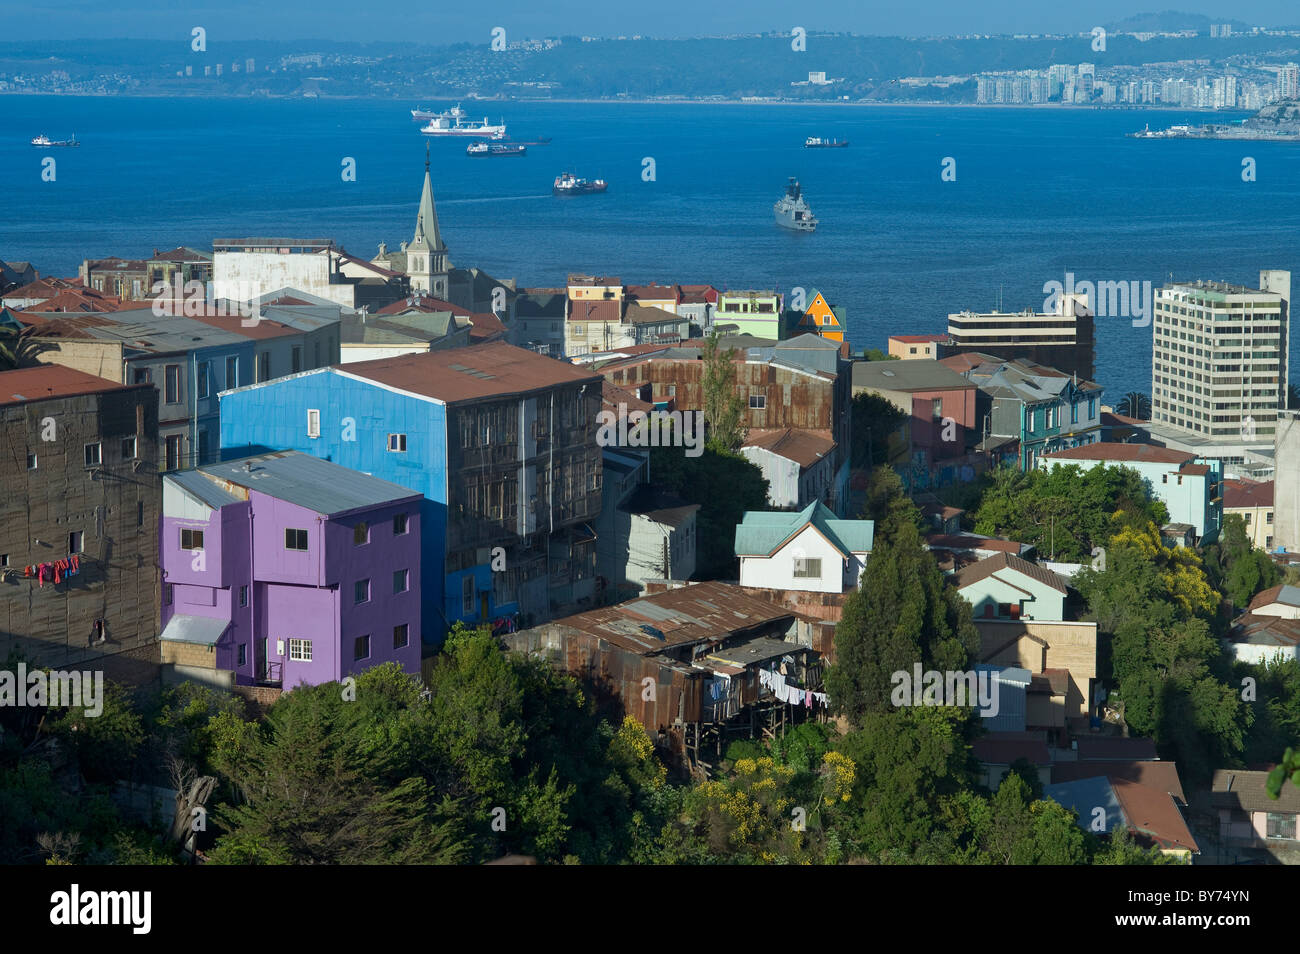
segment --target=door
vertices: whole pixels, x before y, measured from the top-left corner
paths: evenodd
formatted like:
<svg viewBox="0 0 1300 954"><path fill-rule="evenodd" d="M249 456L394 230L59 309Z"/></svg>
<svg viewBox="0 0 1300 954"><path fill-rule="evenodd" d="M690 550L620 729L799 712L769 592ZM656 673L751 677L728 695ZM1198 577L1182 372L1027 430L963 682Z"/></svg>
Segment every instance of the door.
<svg viewBox="0 0 1300 954"><path fill-rule="evenodd" d="M256 640L254 671L258 679L265 680L269 679L268 656L268 638L264 637Z"/></svg>

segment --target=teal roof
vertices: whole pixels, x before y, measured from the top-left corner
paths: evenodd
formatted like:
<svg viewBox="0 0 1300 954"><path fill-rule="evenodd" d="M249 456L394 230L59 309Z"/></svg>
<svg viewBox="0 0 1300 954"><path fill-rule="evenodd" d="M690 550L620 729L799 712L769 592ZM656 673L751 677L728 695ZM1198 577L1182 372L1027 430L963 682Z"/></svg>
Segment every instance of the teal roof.
<svg viewBox="0 0 1300 954"><path fill-rule="evenodd" d="M766 511L746 511L736 530L735 551L736 556L770 556L791 538L811 524L846 558L852 553L869 552L872 548L874 533L874 522L869 520L850 520L837 518L832 511L819 501L815 501L801 512Z"/></svg>

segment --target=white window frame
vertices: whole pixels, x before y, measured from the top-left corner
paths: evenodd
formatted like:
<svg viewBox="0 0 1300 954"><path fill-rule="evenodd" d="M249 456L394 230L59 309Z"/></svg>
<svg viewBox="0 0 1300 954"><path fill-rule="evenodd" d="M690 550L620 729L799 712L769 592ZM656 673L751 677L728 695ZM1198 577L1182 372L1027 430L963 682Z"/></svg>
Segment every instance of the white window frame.
<svg viewBox="0 0 1300 954"><path fill-rule="evenodd" d="M288 642L289 656L290 660L296 662L312 662L312 641L308 639L296 638L289 638Z"/></svg>
<svg viewBox="0 0 1300 954"><path fill-rule="evenodd" d="M388 447L388 452L394 452L405 453L407 450L407 435L404 433L391 433L387 435Z"/></svg>
<svg viewBox="0 0 1300 954"><path fill-rule="evenodd" d="M314 439L320 437L320 409L307 409L307 437Z"/></svg>
<svg viewBox="0 0 1300 954"><path fill-rule="evenodd" d="M102 465L102 444L99 442L85 444L83 450L83 459L85 462L84 466L89 467L98 466ZM90 460L92 447L94 450L94 460Z"/></svg>

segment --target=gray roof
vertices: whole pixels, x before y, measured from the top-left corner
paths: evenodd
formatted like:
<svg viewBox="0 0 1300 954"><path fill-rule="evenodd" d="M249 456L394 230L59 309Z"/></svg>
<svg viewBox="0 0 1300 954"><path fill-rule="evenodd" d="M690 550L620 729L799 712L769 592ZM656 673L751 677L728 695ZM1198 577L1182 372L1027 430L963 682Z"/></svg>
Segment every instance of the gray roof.
<svg viewBox="0 0 1300 954"><path fill-rule="evenodd" d="M216 483L194 470L167 473L163 478L164 482L169 482L179 487L211 509L218 509L227 504L238 502L242 499L232 494Z"/></svg>
<svg viewBox="0 0 1300 954"><path fill-rule="evenodd" d="M176 614L169 620L161 635L162 641L209 645L215 645L231 625L230 620Z"/></svg>
<svg viewBox="0 0 1300 954"><path fill-rule="evenodd" d="M419 496L418 492L312 456L294 451L284 451L232 460L199 468L199 473L303 507L324 516L330 516Z"/></svg>
<svg viewBox="0 0 1300 954"><path fill-rule="evenodd" d="M1066 808L1077 812L1079 824L1086 829L1090 828L1094 815L1094 809L1103 808L1105 819L1105 833L1126 825L1122 808L1109 779L1105 775L1088 778L1043 786L1043 798L1052 800Z"/></svg>
<svg viewBox="0 0 1300 954"><path fill-rule="evenodd" d="M973 388L973 382L934 359L914 359L891 361L854 361L852 371L852 385L855 390L862 388L892 391L917 391Z"/></svg>
<svg viewBox="0 0 1300 954"><path fill-rule="evenodd" d="M189 317L170 315L156 316L150 307L108 313L97 313L95 323L78 323L78 330L98 339L121 341L129 348L151 353L170 353L217 346L242 346L249 343L248 336L198 321ZM50 318L70 318L83 317L79 314L49 313Z"/></svg>
<svg viewBox="0 0 1300 954"><path fill-rule="evenodd" d="M459 329L457 319L451 311L380 317L353 315L344 316L341 323L341 341L344 345L361 343L371 345L385 344L406 345L434 342Z"/></svg>

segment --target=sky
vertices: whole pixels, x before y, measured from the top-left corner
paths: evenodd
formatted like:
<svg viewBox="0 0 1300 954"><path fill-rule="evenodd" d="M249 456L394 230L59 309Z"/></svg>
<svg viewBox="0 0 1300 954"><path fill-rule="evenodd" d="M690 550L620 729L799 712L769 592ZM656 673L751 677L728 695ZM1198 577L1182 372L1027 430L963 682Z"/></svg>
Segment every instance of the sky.
<svg viewBox="0 0 1300 954"><path fill-rule="evenodd" d="M566 0L477 0L467 3L439 0L371 6L351 0L175 0L164 2L82 0L0 0L0 39L188 38L193 26L203 26L210 39L263 39L414 40L437 44L464 42L488 43L493 27L504 27L508 39L581 34L603 36L634 34L674 37L774 30L788 31L792 26L866 34L919 36L978 33L1088 32L1093 26L1119 21L1133 14L1163 8L1266 26L1300 23L1300 7L1292 0L1158 0L1151 7L1113 0L1056 4L1035 0L884 0Z"/></svg>

